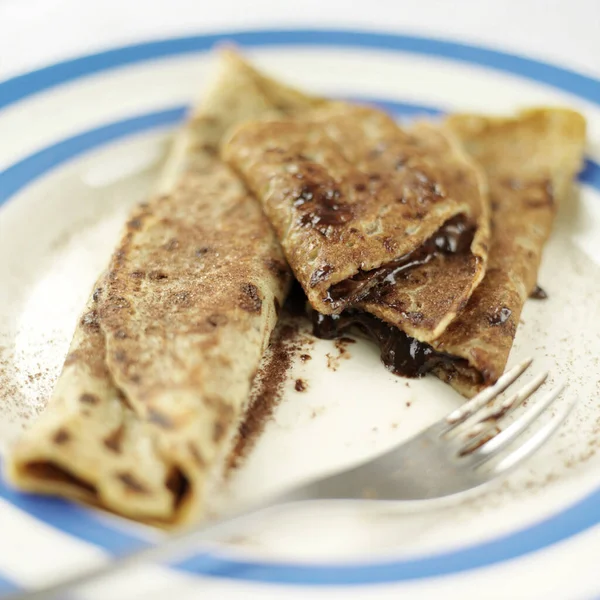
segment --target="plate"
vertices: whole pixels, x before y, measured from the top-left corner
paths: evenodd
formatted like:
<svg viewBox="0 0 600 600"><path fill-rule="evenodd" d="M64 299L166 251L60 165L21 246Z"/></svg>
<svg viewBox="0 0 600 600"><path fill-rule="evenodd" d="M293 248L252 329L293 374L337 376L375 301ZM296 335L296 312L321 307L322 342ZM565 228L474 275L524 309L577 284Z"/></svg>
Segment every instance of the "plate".
<svg viewBox="0 0 600 600"><path fill-rule="evenodd" d="M467 502L409 512L400 505L361 504L307 505L274 512L242 529L234 538L199 549L197 555L170 567L148 567L89 590L89 598L195 598L201 592L224 598L335 597L396 597L401 592L424 598L442 594L451 599L485 590L485 598L525 597L580 598L600 594L595 563L600 535L600 393L600 165L600 82L562 68L486 49L426 38L345 31L304 30L239 32L156 41L79 58L0 83L0 412L0 446L3 452L42 410L60 370L78 314L97 275L111 254L129 207L149 194L173 130L183 119L186 106L200 94L210 65L209 48L225 39L239 43L259 66L291 83L325 95L371 101L405 119L451 111L507 112L532 104L566 104L583 112L588 120L590 148L576 201L562 207L538 277L550 299L527 301L510 361L533 355L538 369L550 368L553 380L569 380L568 394L580 399L575 413L552 443L502 484ZM231 476L230 496L240 502L279 487L374 455L418 431L456 406L461 398L435 378L411 381L386 373L372 344L360 340L348 346L317 340L310 347L311 360L295 360L284 383L283 397L253 449ZM35 586L157 540L156 531L61 500L21 494L0 482L0 592Z"/></svg>

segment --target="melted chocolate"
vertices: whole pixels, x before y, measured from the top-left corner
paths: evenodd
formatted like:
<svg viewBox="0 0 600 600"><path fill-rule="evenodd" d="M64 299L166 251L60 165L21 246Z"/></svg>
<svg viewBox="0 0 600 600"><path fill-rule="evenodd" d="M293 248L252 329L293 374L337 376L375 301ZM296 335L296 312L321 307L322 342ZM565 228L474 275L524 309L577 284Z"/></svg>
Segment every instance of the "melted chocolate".
<svg viewBox="0 0 600 600"><path fill-rule="evenodd" d="M475 228L467 222L462 214L447 221L436 233L417 249L398 258L376 269L368 271L361 271L354 276L330 287L328 291L326 301L331 303L335 303L342 299L350 304L369 299L375 299L380 290L396 283L397 276L407 270L427 263L439 254L458 254L468 252L474 236Z"/></svg>
<svg viewBox="0 0 600 600"><path fill-rule="evenodd" d="M530 295L530 298L542 300L548 298L548 295L546 291L538 285L536 285L534 289Z"/></svg>
<svg viewBox="0 0 600 600"><path fill-rule="evenodd" d="M414 378L422 377L438 365L445 365L452 368L459 364L466 364L465 360L438 351L429 345L412 338L396 327L392 326L373 316L363 312L350 310L338 315L324 315L312 311L313 327L313 333L318 337L326 339L333 339L339 337L351 327L356 327L373 339L379 345L381 353L381 359L387 369L396 374Z"/></svg>
<svg viewBox="0 0 600 600"><path fill-rule="evenodd" d="M488 317L488 322L489 320L490 325L495 326L504 324L510 317L512 313L511 309L507 307L500 307L495 310L493 314Z"/></svg>
<svg viewBox="0 0 600 600"><path fill-rule="evenodd" d="M307 180L301 188L293 205L302 213L299 221L304 225L309 225L325 234L327 227L340 225L352 220L353 214L350 206L345 204L341 200L341 194L338 189L313 182Z"/></svg>

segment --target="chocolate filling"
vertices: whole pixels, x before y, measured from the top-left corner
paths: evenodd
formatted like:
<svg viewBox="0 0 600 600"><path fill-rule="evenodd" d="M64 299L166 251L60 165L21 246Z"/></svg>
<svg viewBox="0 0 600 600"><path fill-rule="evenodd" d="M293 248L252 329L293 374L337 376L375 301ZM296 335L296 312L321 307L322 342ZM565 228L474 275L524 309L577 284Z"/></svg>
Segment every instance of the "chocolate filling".
<svg viewBox="0 0 600 600"><path fill-rule="evenodd" d="M415 378L421 377L438 366L443 366L448 370L452 371L459 367L468 367L468 362L463 359L438 351L428 344L419 341L409 336L399 329L367 313L353 310L344 311L341 315L325 315L312 311L313 332L316 336L325 339L333 339L339 337L350 328L356 327L371 338L379 345L381 353L381 359L387 369L398 375Z"/></svg>
<svg viewBox="0 0 600 600"><path fill-rule="evenodd" d="M464 215L458 215L448 220L437 232L418 248L378 268L367 271L360 271L352 277L331 286L328 291L325 301L334 304L343 299L346 304L351 304L366 300L372 300L376 298L380 291L396 283L397 276L402 272L427 263L439 254L460 254L469 252L475 231L475 227L468 221Z"/></svg>

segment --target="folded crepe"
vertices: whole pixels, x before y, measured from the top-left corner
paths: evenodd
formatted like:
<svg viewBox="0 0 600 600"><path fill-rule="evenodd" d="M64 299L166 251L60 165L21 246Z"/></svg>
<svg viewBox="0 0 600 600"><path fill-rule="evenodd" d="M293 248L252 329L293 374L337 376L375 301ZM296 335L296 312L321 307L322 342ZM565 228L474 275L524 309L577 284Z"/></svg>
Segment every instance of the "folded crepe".
<svg viewBox="0 0 600 600"><path fill-rule="evenodd" d="M434 372L466 397L473 396L483 387L496 381L505 368L524 304L535 288L543 247L549 236L558 206L569 201L574 178L582 168L586 126L583 116L571 110L556 108L540 108L524 111L511 118L501 118L472 115L452 115L445 123L459 138L467 150L483 167L488 177L492 211L492 242L486 275L464 310L431 346L454 360L439 363Z"/></svg>
<svg viewBox="0 0 600 600"><path fill-rule="evenodd" d="M162 193L134 211L108 268L98 282L77 325L64 367L46 411L15 447L7 462L7 477L21 489L69 497L143 521L167 525L198 519L206 510L211 486L218 482L240 421L247 411L250 386L292 279L280 248L267 220L236 174L217 157L216 147L230 125L265 115L280 116L316 106L322 101L306 97L257 73L232 52L223 54L219 77L176 141L160 185Z"/></svg>
<svg viewBox="0 0 600 600"><path fill-rule="evenodd" d="M422 123L406 131L379 109L331 102L300 118L247 123L239 127L224 145L222 156L238 170L262 203L263 208L275 230L291 268L318 315L337 315L350 308L371 313L427 342L439 336L463 306L484 276L489 239L489 222L487 192L484 175L447 130Z"/></svg>
<svg viewBox="0 0 600 600"><path fill-rule="evenodd" d="M482 165L488 178L492 211L492 237L486 274L465 307L437 339L425 344L394 326L366 313L354 310L346 311L334 322L321 319L316 325L335 337L351 327L358 327L379 343L383 362L397 373L419 376L431 371L466 397L471 397L484 387L495 382L504 370L516 331L523 305L536 286L537 274L544 244L549 235L558 205L568 200L574 177L581 168L585 139L585 120L577 112L561 109L535 109L523 112L512 118L500 118L470 115L453 115L446 120L446 125L461 141L469 153ZM397 281L395 285L401 288L405 281Z"/></svg>

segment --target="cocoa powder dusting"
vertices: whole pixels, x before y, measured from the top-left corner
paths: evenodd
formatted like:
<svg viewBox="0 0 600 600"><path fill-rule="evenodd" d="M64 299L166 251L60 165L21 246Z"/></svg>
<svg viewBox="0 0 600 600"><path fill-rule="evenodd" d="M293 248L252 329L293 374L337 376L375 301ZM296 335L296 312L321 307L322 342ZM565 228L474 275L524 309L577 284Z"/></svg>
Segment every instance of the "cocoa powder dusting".
<svg viewBox="0 0 600 600"><path fill-rule="evenodd" d="M346 336L334 339L334 345L337 351L337 354L331 353L326 353L327 363L327 367L334 372L338 370L341 360L352 358L348 348L349 345L356 343L356 340Z"/></svg>
<svg viewBox="0 0 600 600"><path fill-rule="evenodd" d="M42 362L38 351L28 349L28 367L26 371L21 365L24 361L24 352L16 352L12 346L5 346L0 343L0 402L2 409L2 424L10 427L15 432L24 428L29 421L36 419L45 407L56 376L55 372ZM9 437L0 439L0 448L4 447ZM53 345L53 340L48 340L48 345Z"/></svg>
<svg viewBox="0 0 600 600"><path fill-rule="evenodd" d="M302 379L297 379L295 382L295 390L298 392L304 392L307 388L307 386L306 382Z"/></svg>
<svg viewBox="0 0 600 600"><path fill-rule="evenodd" d="M228 461L228 469L237 468L253 447L283 395L285 384L295 358L304 348L308 341L305 335L301 332L302 322L291 317L286 307L284 315L273 332L270 345L255 378L250 400L251 409L247 413L246 419L241 425L234 446Z"/></svg>

